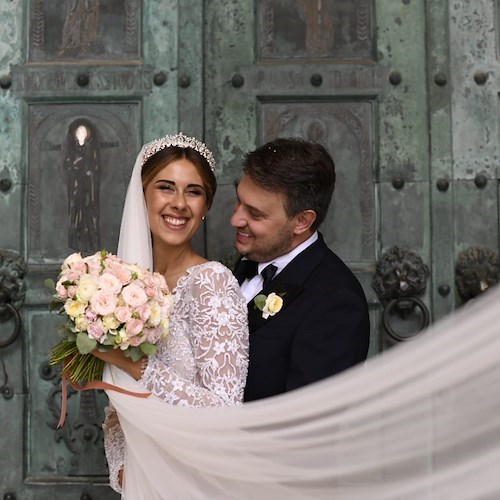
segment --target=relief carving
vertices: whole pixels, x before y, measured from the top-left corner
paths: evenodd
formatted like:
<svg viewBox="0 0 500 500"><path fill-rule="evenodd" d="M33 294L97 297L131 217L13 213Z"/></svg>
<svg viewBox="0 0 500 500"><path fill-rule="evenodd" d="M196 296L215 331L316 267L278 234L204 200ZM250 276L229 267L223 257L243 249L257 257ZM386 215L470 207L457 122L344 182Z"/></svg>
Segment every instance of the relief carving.
<svg viewBox="0 0 500 500"><path fill-rule="evenodd" d="M305 43L307 51L311 53L329 53L333 49L334 43L334 30L333 25L335 0L328 1L320 0L296 0L298 11L301 18L305 21L306 27L306 36Z"/></svg>
<svg viewBox="0 0 500 500"><path fill-rule="evenodd" d="M95 59L100 60L113 59L137 59L140 55L139 50L140 0L108 0L104 3L97 0L33 0L31 6L29 31L30 35L30 61L74 60Z"/></svg>
<svg viewBox="0 0 500 500"><path fill-rule="evenodd" d="M344 58L357 59L374 58L375 48L372 32L373 18L369 0L266 0L257 4L259 24L258 32L260 57L276 59L293 58Z"/></svg>
<svg viewBox="0 0 500 500"><path fill-rule="evenodd" d="M99 17L99 0L71 0L67 2L67 7L62 36L62 43L58 54L62 56L88 56L103 52L103 44L98 42L97 36Z"/></svg>
<svg viewBox="0 0 500 500"><path fill-rule="evenodd" d="M68 130L66 151L64 161L64 168L67 178L67 187L69 222L68 246L74 250L89 253L94 253L100 249L100 222L99 218L100 208L99 204L100 174L99 144L96 128L89 120L81 118L72 122Z"/></svg>

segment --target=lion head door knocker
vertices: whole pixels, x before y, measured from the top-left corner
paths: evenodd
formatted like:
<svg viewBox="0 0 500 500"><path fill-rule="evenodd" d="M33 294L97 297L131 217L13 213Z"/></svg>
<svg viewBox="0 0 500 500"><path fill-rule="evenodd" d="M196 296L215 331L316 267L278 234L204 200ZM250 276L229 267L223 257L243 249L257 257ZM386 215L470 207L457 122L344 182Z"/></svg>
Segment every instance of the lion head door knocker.
<svg viewBox="0 0 500 500"><path fill-rule="evenodd" d="M414 252L394 246L386 251L377 262L375 274L371 285L383 307L382 320L384 328L391 337L398 341L407 340L424 329L429 325L430 317L428 309L419 297L424 293L429 275L429 268L422 260L420 256ZM420 309L422 316L422 324L416 333L410 336L398 334L390 324L390 316L396 314L403 320L407 319L416 309Z"/></svg>
<svg viewBox="0 0 500 500"><path fill-rule="evenodd" d="M7 347L14 342L19 335L21 328L21 319L19 310L24 301L25 293L25 286L23 278L27 271L27 267L23 258L16 252L9 250L0 249L0 349ZM3 378L3 382L0 382L0 392L5 399L10 399L13 395L13 391L8 385L8 375L3 360L1 350L0 353L0 363L2 367ZM4 337L3 324L11 320L13 320L13 330Z"/></svg>
<svg viewBox="0 0 500 500"><path fill-rule="evenodd" d="M471 247L459 253L455 267L455 281L458 292L464 303L476 297L500 281L500 260L497 254L491 249L484 247Z"/></svg>

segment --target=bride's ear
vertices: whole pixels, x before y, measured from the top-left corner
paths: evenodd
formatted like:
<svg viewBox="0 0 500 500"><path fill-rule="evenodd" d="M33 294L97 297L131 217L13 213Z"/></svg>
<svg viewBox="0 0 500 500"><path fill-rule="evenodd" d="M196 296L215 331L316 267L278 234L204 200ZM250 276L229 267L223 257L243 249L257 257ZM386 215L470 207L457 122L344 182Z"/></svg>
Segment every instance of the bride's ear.
<svg viewBox="0 0 500 500"><path fill-rule="evenodd" d="M295 218L296 218L294 232L297 236L298 235L302 234L310 229L312 225L315 221L317 216L314 210L306 210L296 215Z"/></svg>

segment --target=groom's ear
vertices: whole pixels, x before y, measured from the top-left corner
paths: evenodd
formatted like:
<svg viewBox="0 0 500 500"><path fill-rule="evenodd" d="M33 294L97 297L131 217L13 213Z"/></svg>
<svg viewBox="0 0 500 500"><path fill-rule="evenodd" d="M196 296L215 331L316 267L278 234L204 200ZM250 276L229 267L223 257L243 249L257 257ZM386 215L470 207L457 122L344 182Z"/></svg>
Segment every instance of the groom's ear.
<svg viewBox="0 0 500 500"><path fill-rule="evenodd" d="M300 213L295 216L296 219L294 231L294 234L298 235L302 234L310 229L312 225L315 221L317 216L314 210L307 210Z"/></svg>

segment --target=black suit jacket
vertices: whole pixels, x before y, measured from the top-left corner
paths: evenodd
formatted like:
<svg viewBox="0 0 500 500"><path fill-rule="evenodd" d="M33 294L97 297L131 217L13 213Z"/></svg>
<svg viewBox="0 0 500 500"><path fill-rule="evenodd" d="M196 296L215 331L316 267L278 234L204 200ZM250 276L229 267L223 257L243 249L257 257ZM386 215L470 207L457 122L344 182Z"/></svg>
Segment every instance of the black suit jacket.
<svg viewBox="0 0 500 500"><path fill-rule="evenodd" d="M266 319L262 318L262 312L255 305L253 299L248 303L248 312L250 336L250 355L248 376L245 391L245 401L257 400L283 393L336 374L366 359L370 332L368 308L362 287L352 272L326 245L319 234L319 239L292 260L260 293L267 295L272 292L282 294L284 305L278 313Z"/></svg>

